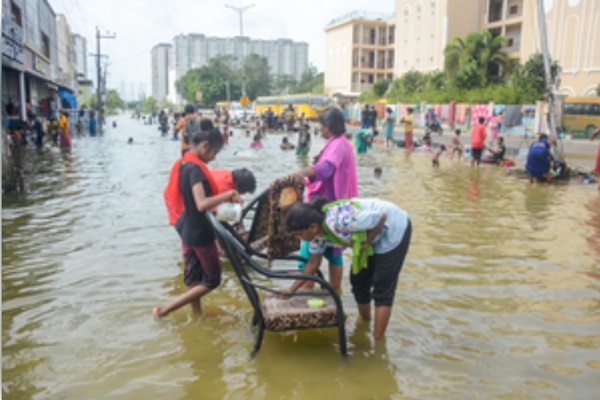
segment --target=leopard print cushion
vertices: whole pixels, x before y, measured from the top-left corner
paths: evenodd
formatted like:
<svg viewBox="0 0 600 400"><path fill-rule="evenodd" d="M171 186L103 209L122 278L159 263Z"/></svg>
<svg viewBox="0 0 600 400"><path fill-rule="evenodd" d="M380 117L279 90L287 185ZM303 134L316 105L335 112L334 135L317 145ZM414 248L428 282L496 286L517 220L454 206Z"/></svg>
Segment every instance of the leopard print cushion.
<svg viewBox="0 0 600 400"><path fill-rule="evenodd" d="M293 197L300 202L302 198L304 190L304 182L300 177L287 177L278 179L271 183L269 195L269 210L268 231L267 252L269 260L278 259L300 249L300 242L296 235L285 230L284 224L286 211L289 207L282 208L282 205L290 203L290 198ZM290 196L290 189L295 190L296 196Z"/></svg>
<svg viewBox="0 0 600 400"><path fill-rule="evenodd" d="M315 328L337 326L337 312L334 300L331 295L325 295L326 292L314 292L315 296L293 296L289 298L279 298L269 292L265 297L262 304L262 308L266 329L272 331L280 331L293 330L307 328ZM325 300L324 307L312 307L308 305L308 300L314 297Z"/></svg>

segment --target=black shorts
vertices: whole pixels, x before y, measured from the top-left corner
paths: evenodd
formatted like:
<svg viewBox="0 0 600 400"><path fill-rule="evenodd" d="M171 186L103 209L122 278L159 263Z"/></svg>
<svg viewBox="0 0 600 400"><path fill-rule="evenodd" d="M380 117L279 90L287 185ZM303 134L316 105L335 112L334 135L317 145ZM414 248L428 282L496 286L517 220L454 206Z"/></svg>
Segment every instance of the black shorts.
<svg viewBox="0 0 600 400"><path fill-rule="evenodd" d="M473 148L471 149L472 155L472 157L476 160L481 160L483 149L484 148Z"/></svg>
<svg viewBox="0 0 600 400"><path fill-rule="evenodd" d="M404 236L399 245L389 252L382 254L375 254L368 258L368 266L356 274L351 274L350 279L352 285L352 289L355 299L358 304L369 304L372 298L375 302L375 306L391 306L394 300L397 283L410 243L412 230L411 224L409 219Z"/></svg>

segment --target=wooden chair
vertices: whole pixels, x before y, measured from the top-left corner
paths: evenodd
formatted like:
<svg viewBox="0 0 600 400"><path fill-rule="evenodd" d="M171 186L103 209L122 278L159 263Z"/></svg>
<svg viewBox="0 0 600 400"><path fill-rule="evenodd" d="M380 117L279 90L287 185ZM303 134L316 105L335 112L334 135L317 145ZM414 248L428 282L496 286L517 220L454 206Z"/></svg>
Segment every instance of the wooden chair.
<svg viewBox="0 0 600 400"><path fill-rule="evenodd" d="M298 270L274 270L261 266L238 240L232 234L212 213L207 213L208 218L214 229L220 244L230 261L234 271L252 306L254 311L252 322L252 327L257 329L256 339L252 352L253 358L260 349L265 330L274 331L282 331L333 327L337 327L339 335L340 351L343 356L347 356L347 349L344 312L341 300L335 289L324 278L314 275L301 274ZM282 298L277 294L282 294L277 288L264 286L252 280L250 272L269 279L273 281L303 279L314 281L321 286L322 290L304 292L300 291L286 298ZM308 303L309 298L323 299L323 307L311 307ZM261 296L259 291L267 294Z"/></svg>

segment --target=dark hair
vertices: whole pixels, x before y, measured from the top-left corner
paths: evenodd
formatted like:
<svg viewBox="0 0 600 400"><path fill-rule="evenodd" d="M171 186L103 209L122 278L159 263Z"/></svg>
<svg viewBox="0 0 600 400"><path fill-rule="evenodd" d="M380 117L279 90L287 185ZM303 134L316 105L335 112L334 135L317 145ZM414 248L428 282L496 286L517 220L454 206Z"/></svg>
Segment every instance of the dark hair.
<svg viewBox="0 0 600 400"><path fill-rule="evenodd" d="M414 110L414 108L410 107L408 107L407 110L410 115Z"/></svg>
<svg viewBox="0 0 600 400"><path fill-rule="evenodd" d="M540 133L539 136L539 140L548 140L548 135L545 133Z"/></svg>
<svg viewBox="0 0 600 400"><path fill-rule="evenodd" d="M443 143L441 146L440 144L440 148L442 151L446 151L446 147Z"/></svg>
<svg viewBox="0 0 600 400"><path fill-rule="evenodd" d="M503 144L504 142L504 138L502 137L498 137L498 140L502 142Z"/></svg>
<svg viewBox="0 0 600 400"><path fill-rule="evenodd" d="M325 218L325 213L322 209L327 202L326 197L316 197L309 203L296 202L292 205L287 212L285 223L286 230L293 232L308 228L312 224L316 224L321 225Z"/></svg>
<svg viewBox="0 0 600 400"><path fill-rule="evenodd" d="M204 118L200 120L200 130L207 131L209 131L213 129L214 127L213 123L210 119Z"/></svg>
<svg viewBox="0 0 600 400"><path fill-rule="evenodd" d="M260 133L258 133L254 135L253 139L255 142L260 141L261 137Z"/></svg>
<svg viewBox="0 0 600 400"><path fill-rule="evenodd" d="M480 117L479 116L478 121L480 124L484 124L485 122L485 117Z"/></svg>
<svg viewBox="0 0 600 400"><path fill-rule="evenodd" d="M455 134L460 135L461 134L461 130L460 129L456 129L455 132Z"/></svg>
<svg viewBox="0 0 600 400"><path fill-rule="evenodd" d="M282 143L288 143L288 138L287 137L283 137L282 139Z"/></svg>
<svg viewBox="0 0 600 400"><path fill-rule="evenodd" d="M218 129L213 128L209 130L202 130L196 133L192 138L192 145L196 146L205 141L207 141L210 149L219 149L223 147L224 140L222 134Z"/></svg>
<svg viewBox="0 0 600 400"><path fill-rule="evenodd" d="M387 107L386 110L386 112L391 113L394 111L389 107Z"/></svg>
<svg viewBox="0 0 600 400"><path fill-rule="evenodd" d="M185 106L185 113L187 114L191 114L195 112L195 109L193 105L189 104Z"/></svg>
<svg viewBox="0 0 600 400"><path fill-rule="evenodd" d="M344 116L342 112L338 109L334 107L327 107L319 116L319 122L324 126L328 128L335 137L339 137L346 131L345 124Z"/></svg>
<svg viewBox="0 0 600 400"><path fill-rule="evenodd" d="M236 189L240 194L249 193L253 193L256 188L256 179L254 175L251 171L246 168L238 169L232 171L232 178L235 185Z"/></svg>
<svg viewBox="0 0 600 400"><path fill-rule="evenodd" d="M382 168L380 167L375 167L374 170L375 173L382 173Z"/></svg>

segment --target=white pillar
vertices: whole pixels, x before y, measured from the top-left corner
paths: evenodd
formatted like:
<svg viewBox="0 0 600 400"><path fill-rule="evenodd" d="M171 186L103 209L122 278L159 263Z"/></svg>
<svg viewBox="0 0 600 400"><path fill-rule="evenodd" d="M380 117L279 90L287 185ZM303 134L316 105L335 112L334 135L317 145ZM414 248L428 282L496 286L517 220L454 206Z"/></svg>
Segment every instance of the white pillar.
<svg viewBox="0 0 600 400"><path fill-rule="evenodd" d="M20 70L19 75L19 87L20 105L21 119L25 121L27 117L26 112L26 104L25 85L25 81L24 72Z"/></svg>

